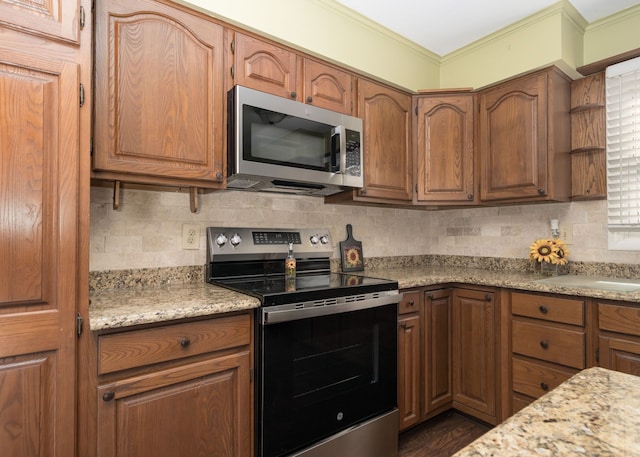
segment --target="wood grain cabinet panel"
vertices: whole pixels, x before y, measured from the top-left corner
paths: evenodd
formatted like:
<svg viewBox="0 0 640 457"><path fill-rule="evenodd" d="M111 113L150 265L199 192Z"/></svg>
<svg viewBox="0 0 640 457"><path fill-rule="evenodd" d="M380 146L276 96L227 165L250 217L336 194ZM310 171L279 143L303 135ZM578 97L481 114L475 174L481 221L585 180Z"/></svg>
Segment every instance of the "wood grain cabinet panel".
<svg viewBox="0 0 640 457"><path fill-rule="evenodd" d="M16 38L19 33L4 29L0 35L0 206L0 355L0 455L16 457L63 457L75 455L75 356L76 344L75 323L77 284L78 237L79 153L80 105L79 101L80 67L79 62L66 60L75 56L73 51L43 44L42 39ZM20 40L30 52L23 52L13 44ZM39 45L42 50L40 56L33 52ZM6 5L2 5L0 13L6 14Z"/></svg>
<svg viewBox="0 0 640 457"><path fill-rule="evenodd" d="M364 170L364 189L358 191L359 195L367 198L410 202L412 198L412 139L411 98L408 94L362 79L358 82L358 116L363 119L364 136L363 140Z"/></svg>
<svg viewBox="0 0 640 457"><path fill-rule="evenodd" d="M454 406L470 413L490 423L496 423L496 369L497 365L496 354L495 293L477 290L455 289L453 304L453 364Z"/></svg>
<svg viewBox="0 0 640 457"><path fill-rule="evenodd" d="M302 93L302 101L309 104L353 116L355 107L354 98L355 92L353 88L353 83L354 77L352 74L329 65L308 58L304 58L303 68L304 82Z"/></svg>
<svg viewBox="0 0 640 457"><path fill-rule="evenodd" d="M640 306L636 303L615 302L607 303L598 303L599 340L599 358L600 366L619 371L640 376Z"/></svg>
<svg viewBox="0 0 640 457"><path fill-rule="evenodd" d="M513 352L524 355L580 369L585 368L585 334L583 330L560 328L517 320L512 322Z"/></svg>
<svg viewBox="0 0 640 457"><path fill-rule="evenodd" d="M250 316L245 314L189 323L178 324L148 329L125 332L99 336L99 343L98 372L102 374L150 364L179 359L206 353L250 344Z"/></svg>
<svg viewBox="0 0 640 457"><path fill-rule="evenodd" d="M225 101L223 74L224 38L222 26L207 19L167 4L145 0L128 1L114 0L96 3L96 73L100 76L96 79L94 168L100 177L115 178L114 173L125 181L157 183L172 183L171 178L202 187L219 187L223 186L225 167L224 159Z"/></svg>
<svg viewBox="0 0 640 457"><path fill-rule="evenodd" d="M233 80L236 84L294 100L298 99L297 88L297 54L290 50L245 34L236 32L232 47L233 59Z"/></svg>
<svg viewBox="0 0 640 457"><path fill-rule="evenodd" d="M424 340L423 347L424 369L424 402L423 415L425 419L431 417L432 413L451 406L453 397L452 362L452 291L448 289L425 292L424 303Z"/></svg>
<svg viewBox="0 0 640 457"><path fill-rule="evenodd" d="M585 322L585 305L584 300L572 298L514 292L511 294L512 314L517 315L550 321L582 326Z"/></svg>
<svg viewBox="0 0 640 457"><path fill-rule="evenodd" d="M570 79L554 66L550 68L510 80L478 92L479 110L479 140L481 201L510 201L514 202L565 201L570 198L570 120L569 116L570 96Z"/></svg>
<svg viewBox="0 0 640 457"><path fill-rule="evenodd" d="M81 17L79 0L55 0L41 1L19 0L1 0L0 5L0 24L12 28L43 36L47 38L58 39L65 42L76 43L80 42L80 25ZM86 11L84 21L90 21L90 11Z"/></svg>
<svg viewBox="0 0 640 457"><path fill-rule="evenodd" d="M416 111L416 171L415 175L416 185L416 203L464 204L468 205L476 203L474 173L474 119L475 95L471 93L462 94L432 95L423 95L415 97Z"/></svg>
<svg viewBox="0 0 640 457"><path fill-rule="evenodd" d="M401 316L398 322L398 392L399 426L401 430L408 428L418 423L421 418L421 400L420 394L421 376L420 372L421 364L421 346L420 339L421 327L419 314L409 314Z"/></svg>
<svg viewBox="0 0 640 457"><path fill-rule="evenodd" d="M205 455L210 456L251 457L252 430L250 410L251 384L249 380L250 356L247 351L235 354L155 372L101 386L97 391L98 399L97 418L99 425L97 440L98 455L102 457L167 457Z"/></svg>
<svg viewBox="0 0 640 457"><path fill-rule="evenodd" d="M538 398L559 385L579 371L562 367L542 364L543 363L529 361L518 358L514 358L513 363L513 390L533 398Z"/></svg>

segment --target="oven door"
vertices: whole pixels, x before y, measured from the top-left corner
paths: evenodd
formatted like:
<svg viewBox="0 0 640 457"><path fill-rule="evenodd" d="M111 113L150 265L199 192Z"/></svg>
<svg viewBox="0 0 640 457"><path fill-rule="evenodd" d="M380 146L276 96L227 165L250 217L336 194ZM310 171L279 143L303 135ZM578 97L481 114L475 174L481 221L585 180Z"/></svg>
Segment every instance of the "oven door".
<svg viewBox="0 0 640 457"><path fill-rule="evenodd" d="M257 444L259 457L283 456L304 448L356 424L394 409L397 405L397 303L383 306L258 326L258 342L259 346L257 390Z"/></svg>

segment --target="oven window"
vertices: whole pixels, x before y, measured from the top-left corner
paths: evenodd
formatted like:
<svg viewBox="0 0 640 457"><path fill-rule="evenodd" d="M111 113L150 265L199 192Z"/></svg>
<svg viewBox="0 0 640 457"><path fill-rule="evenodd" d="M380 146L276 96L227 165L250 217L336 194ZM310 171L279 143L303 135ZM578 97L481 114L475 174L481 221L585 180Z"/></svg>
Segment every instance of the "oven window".
<svg viewBox="0 0 640 457"><path fill-rule="evenodd" d="M259 418L258 429L261 433L262 457L280 456L305 447L346 428L394 408L397 402L396 360L397 355L396 304L381 307L288 322L262 327L262 367L259 382L262 386L259 393Z"/></svg>
<svg viewBox="0 0 640 457"><path fill-rule="evenodd" d="M330 164L332 126L247 105L243 105L243 155L245 160L281 165L296 166L300 168L322 171L329 170Z"/></svg>

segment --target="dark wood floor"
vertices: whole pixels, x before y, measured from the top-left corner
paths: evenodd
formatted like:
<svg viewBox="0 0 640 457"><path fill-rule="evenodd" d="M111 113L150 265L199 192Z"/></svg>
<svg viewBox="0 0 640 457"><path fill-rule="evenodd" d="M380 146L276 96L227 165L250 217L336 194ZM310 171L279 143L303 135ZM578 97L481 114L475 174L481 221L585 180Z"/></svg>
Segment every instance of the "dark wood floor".
<svg viewBox="0 0 640 457"><path fill-rule="evenodd" d="M490 426L472 419L455 411L449 411L438 416L401 434L399 440L399 457L448 457L464 447L486 432L490 430Z"/></svg>

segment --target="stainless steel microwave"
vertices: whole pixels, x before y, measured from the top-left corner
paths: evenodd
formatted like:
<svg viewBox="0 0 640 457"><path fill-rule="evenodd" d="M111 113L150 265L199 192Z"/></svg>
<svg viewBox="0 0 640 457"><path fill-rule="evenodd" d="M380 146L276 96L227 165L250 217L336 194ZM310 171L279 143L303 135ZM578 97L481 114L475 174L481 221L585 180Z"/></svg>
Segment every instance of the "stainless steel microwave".
<svg viewBox="0 0 640 457"><path fill-rule="evenodd" d="M241 86L236 86L228 93L228 165L227 188L246 190L326 196L351 188L361 188L363 184L362 120L358 118L258 91Z"/></svg>

